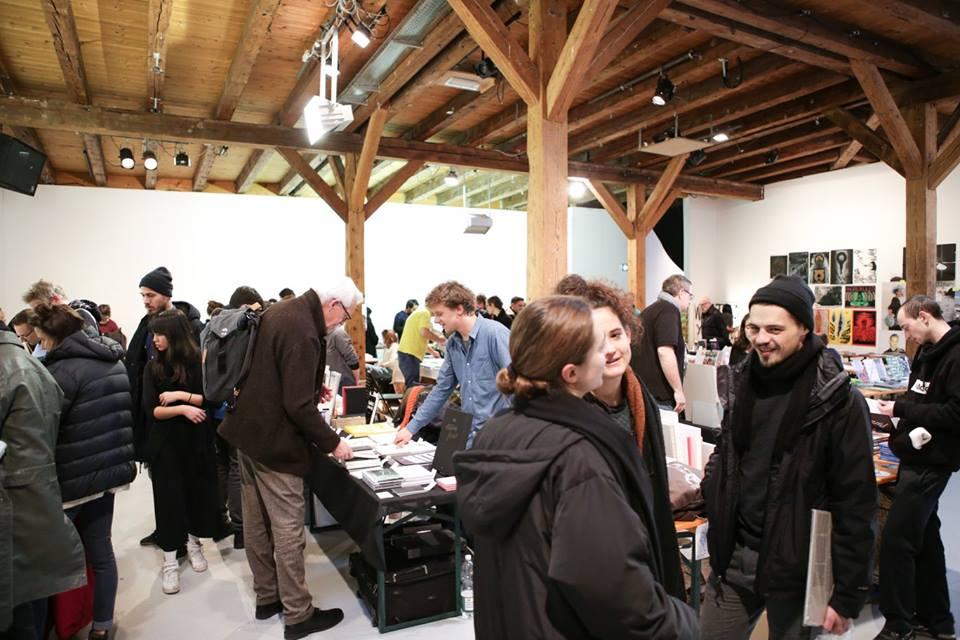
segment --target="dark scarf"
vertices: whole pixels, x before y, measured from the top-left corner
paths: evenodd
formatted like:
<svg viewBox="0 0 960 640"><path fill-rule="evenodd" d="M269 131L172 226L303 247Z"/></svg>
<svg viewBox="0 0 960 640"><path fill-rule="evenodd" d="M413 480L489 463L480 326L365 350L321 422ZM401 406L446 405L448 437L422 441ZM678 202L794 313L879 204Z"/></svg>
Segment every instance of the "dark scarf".
<svg viewBox="0 0 960 640"><path fill-rule="evenodd" d="M790 390L790 397L778 432L772 459L777 462L785 451L792 449L802 426L802 421L807 412L818 368L819 356L824 347L822 340L809 333L800 350L782 362L771 367L763 367L756 352L751 352L736 397L733 420L733 439L736 449L741 452L749 448L752 438L752 420L757 396L768 396Z"/></svg>
<svg viewBox="0 0 960 640"><path fill-rule="evenodd" d="M626 432L616 427L602 409L566 392L553 392L548 395L540 396L525 402L519 400L513 409L527 416L562 426L582 436L594 446L607 463L623 490L629 504L644 524L652 546L651 562L654 575L659 582L662 578L663 570L660 564L660 545L652 509L653 499L649 476L636 445Z"/></svg>

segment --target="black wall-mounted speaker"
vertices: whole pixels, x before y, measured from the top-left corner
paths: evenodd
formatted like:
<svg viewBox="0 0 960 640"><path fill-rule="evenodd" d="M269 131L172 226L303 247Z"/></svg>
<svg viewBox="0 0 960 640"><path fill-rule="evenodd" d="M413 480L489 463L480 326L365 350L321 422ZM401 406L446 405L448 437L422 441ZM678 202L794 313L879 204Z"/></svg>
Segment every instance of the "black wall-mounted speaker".
<svg viewBox="0 0 960 640"><path fill-rule="evenodd" d="M0 188L4 188L30 196L34 196L46 158L44 154L18 140L6 134L0 134Z"/></svg>

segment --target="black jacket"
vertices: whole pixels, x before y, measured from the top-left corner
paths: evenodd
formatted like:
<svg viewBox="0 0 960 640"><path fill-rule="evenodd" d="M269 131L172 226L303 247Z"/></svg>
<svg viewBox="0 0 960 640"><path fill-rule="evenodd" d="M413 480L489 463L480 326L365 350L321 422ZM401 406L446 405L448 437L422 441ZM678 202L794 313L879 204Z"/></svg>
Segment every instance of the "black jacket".
<svg viewBox="0 0 960 640"><path fill-rule="evenodd" d="M76 500L130 483L135 477L131 407L128 381L121 360L123 348L111 339L99 336L94 339L82 330L69 336L46 356L43 362L63 390L64 397L56 448L57 474L64 502Z"/></svg>
<svg viewBox="0 0 960 640"><path fill-rule="evenodd" d="M658 581L655 533L631 505L609 463L586 437L571 429L512 410L489 420L471 450L455 456L459 503L466 528L474 534L476 548L475 629L478 640L605 638L699 638L699 625L693 609L667 594ZM589 416L593 427L622 435L624 451L642 466L636 447L625 432L619 431L600 410L570 396Z"/></svg>
<svg viewBox="0 0 960 640"><path fill-rule="evenodd" d="M869 414L864 400L832 357L824 351L820 354L809 406L796 445L785 452L771 475L756 580L756 592L764 596L773 594L802 597L805 591L812 508L831 511L833 526L832 558L835 585L830 604L841 616L856 618L865 602L871 580L877 498ZM708 541L712 570L722 578L727 569L737 540L740 454L732 441L731 419L737 410L734 400L744 369L748 366L753 355L732 371L733 379L728 387L727 410L718 444L706 467L702 488L709 522Z"/></svg>
<svg viewBox="0 0 960 640"><path fill-rule="evenodd" d="M143 317L129 342L125 360L132 401L133 430L135 451L137 460L144 461L148 419L144 412L142 403L143 389L143 370L148 361L146 340L149 322L152 316L148 314ZM192 305L187 302L179 301L173 301L173 306L185 314L199 344L200 336L204 326L199 311Z"/></svg>
<svg viewBox="0 0 960 640"><path fill-rule="evenodd" d="M894 415L900 418L897 429L890 441L891 450L906 464L939 467L955 471L960 470L960 326L954 326L935 344L924 345L917 353L911 367L909 390L902 399L898 399L894 406ZM918 427L924 427L932 436L932 440L919 450L913 448L909 438L909 432Z"/></svg>

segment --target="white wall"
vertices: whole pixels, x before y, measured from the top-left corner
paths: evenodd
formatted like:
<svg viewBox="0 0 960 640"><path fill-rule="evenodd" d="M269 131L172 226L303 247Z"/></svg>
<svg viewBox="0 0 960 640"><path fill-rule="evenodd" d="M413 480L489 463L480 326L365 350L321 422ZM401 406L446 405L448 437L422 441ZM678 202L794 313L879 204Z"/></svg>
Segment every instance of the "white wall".
<svg viewBox="0 0 960 640"><path fill-rule="evenodd" d="M40 186L34 199L0 189L0 305L9 317L25 306L19 298L32 282L43 277L63 286L70 297L84 297L112 306L115 318L130 336L143 314L137 287L142 275L161 264L171 269L174 280L174 297L196 304L205 318L206 302L211 298L226 302L235 287L243 283L255 287L267 299L287 285L299 293L312 286L321 286L325 276L344 273L344 224L322 201L315 199L162 192L59 186ZM410 296L422 300L431 287L445 279L458 279L479 292L505 299L526 293L526 215L515 211L484 211L494 219L492 229L484 236L464 235L470 210L387 203L366 225L366 295L378 331L392 326L392 318Z"/></svg>

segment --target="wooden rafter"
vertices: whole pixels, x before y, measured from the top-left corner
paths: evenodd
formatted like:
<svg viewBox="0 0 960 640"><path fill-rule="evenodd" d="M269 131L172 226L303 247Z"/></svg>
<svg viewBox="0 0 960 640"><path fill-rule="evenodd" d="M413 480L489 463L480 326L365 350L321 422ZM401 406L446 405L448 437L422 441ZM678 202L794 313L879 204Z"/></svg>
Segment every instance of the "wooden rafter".
<svg viewBox="0 0 960 640"><path fill-rule="evenodd" d="M551 75L546 90L547 112L549 118L554 120L565 116L585 81L587 73L596 68L591 62L616 6L616 0L585 0L581 7L573 28L566 40L558 62Z"/></svg>
<svg viewBox="0 0 960 640"><path fill-rule="evenodd" d="M819 153L805 156L789 161L776 163L767 167L760 168L737 174L742 179L754 181L785 173L792 172L835 162L839 154L838 150L830 150Z"/></svg>
<svg viewBox="0 0 960 640"><path fill-rule="evenodd" d="M35 130L31 127L11 127L13 135L22 142L32 147L46 156L43 144ZM2 59L0 59L0 94L5 95L16 95L16 90L14 82L4 65ZM55 181L52 165L48 156L41 172L40 178L42 183L47 184L51 184Z"/></svg>
<svg viewBox="0 0 960 640"><path fill-rule="evenodd" d="M678 179L687 159L689 154L685 154L672 158L645 203L638 216L637 227L651 229L656 223L650 224L660 207L677 185Z"/></svg>
<svg viewBox="0 0 960 640"><path fill-rule="evenodd" d="M350 197L350 189L347 183L345 161L346 157L332 156L330 160L329 164L337 190L345 201Z"/></svg>
<svg viewBox="0 0 960 640"><path fill-rule="evenodd" d="M900 160L905 175L909 178L914 178L919 176L923 168L920 151L893 96L876 66L871 64L856 60L851 60L851 67L879 119L885 133Z"/></svg>
<svg viewBox="0 0 960 640"><path fill-rule="evenodd" d="M388 112L384 109L377 109L369 120L365 134L362 150L358 158L355 178L351 187L350 202L355 206L363 206L374 162L384 127L388 118Z"/></svg>
<svg viewBox="0 0 960 640"><path fill-rule="evenodd" d="M424 163L420 161L409 161L398 170L372 195L368 199L364 207L365 219L368 219L385 203L422 167Z"/></svg>
<svg viewBox="0 0 960 640"><path fill-rule="evenodd" d="M304 184L304 180L296 170L291 167L283 177L279 183L280 195L289 195L295 192L298 188ZM303 154L303 157L314 170L319 172L320 168L325 165L326 160L326 156L311 153L309 154Z"/></svg>
<svg viewBox="0 0 960 640"><path fill-rule="evenodd" d="M735 141L707 149L707 159L691 171L700 173L749 158L765 154L774 149L790 144L800 144L838 132L838 128L814 122L805 122L796 124L791 124L761 133L746 139L738 134Z"/></svg>
<svg viewBox="0 0 960 640"><path fill-rule="evenodd" d="M642 224L637 231L638 236L646 236L655 227L678 198L682 196L682 191L675 188L670 190L662 200L659 206L654 210L649 213L649 217L644 219Z"/></svg>
<svg viewBox="0 0 960 640"><path fill-rule="evenodd" d="M70 0L42 0L42 5L64 80L71 98L77 103L85 105L92 103L84 69L80 43ZM90 172L98 186L105 186L107 173L100 141L96 136L83 136L84 148Z"/></svg>
<svg viewBox="0 0 960 640"><path fill-rule="evenodd" d="M957 137L960 137L960 101L942 126L938 134L938 146L944 146Z"/></svg>
<svg viewBox="0 0 960 640"><path fill-rule="evenodd" d="M939 151L930 166L928 184L930 189L936 189L943 181L960 163L960 136L955 136L944 146Z"/></svg>
<svg viewBox="0 0 960 640"><path fill-rule="evenodd" d="M847 167L852 160L858 155L863 147L863 145L859 140L854 139L842 150L838 159L831 167L832 170L835 170ZM879 117L873 112L865 123L865 126L872 131L876 131L880 124Z"/></svg>
<svg viewBox="0 0 960 640"><path fill-rule="evenodd" d="M297 170L306 182L317 194L323 200L327 203L340 218L346 222L348 209L346 202L339 197L332 187L328 185L300 154L297 150L278 146L277 151L291 167Z"/></svg>
<svg viewBox="0 0 960 640"><path fill-rule="evenodd" d="M803 143L790 145L777 150L776 162L784 162L794 160L828 150L837 149L849 144L849 137L844 133L835 133ZM772 156L761 157L755 156L720 168L720 170L709 174L716 177L723 177L740 173L750 170L760 169L771 164Z"/></svg>
<svg viewBox="0 0 960 640"><path fill-rule="evenodd" d="M149 190L153 190L156 186L158 178L158 169L149 170L145 168L144 187ZM145 152L148 151L152 152L159 161L158 151L159 147L157 142L153 140L146 140L143 148Z"/></svg>
<svg viewBox="0 0 960 640"><path fill-rule="evenodd" d="M949 3L940 0L870 0L870 11L892 14L900 23L915 25L927 31L935 33L942 33L944 38L960 38L960 16L954 11L950 11L946 8Z"/></svg>
<svg viewBox="0 0 960 640"><path fill-rule="evenodd" d="M823 114L879 159L899 173L903 173L903 168L898 155L890 144L848 111L841 109L830 109Z"/></svg>
<svg viewBox="0 0 960 640"><path fill-rule="evenodd" d="M620 16L613 20L593 58L593 68L599 71L603 70L645 29L653 22L661 11L669 4L672 0L641 0Z"/></svg>
<svg viewBox="0 0 960 640"><path fill-rule="evenodd" d="M145 67L148 91L146 109L152 111L163 111L164 88L167 63L167 33L170 23L173 5L173 0L149 0L147 22L148 40L146 50L147 55Z"/></svg>
<svg viewBox="0 0 960 640"><path fill-rule="evenodd" d="M636 236L636 227L628 218L627 213L617 197L615 197L605 185L598 181L591 181L587 180L587 186L627 238L633 240Z"/></svg>
<svg viewBox="0 0 960 640"><path fill-rule="evenodd" d="M520 45L514 38L494 10L482 0L448 0L450 5L463 22L468 31L484 51L495 63L505 78L527 104L532 104L538 101L540 94L537 68Z"/></svg>

